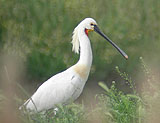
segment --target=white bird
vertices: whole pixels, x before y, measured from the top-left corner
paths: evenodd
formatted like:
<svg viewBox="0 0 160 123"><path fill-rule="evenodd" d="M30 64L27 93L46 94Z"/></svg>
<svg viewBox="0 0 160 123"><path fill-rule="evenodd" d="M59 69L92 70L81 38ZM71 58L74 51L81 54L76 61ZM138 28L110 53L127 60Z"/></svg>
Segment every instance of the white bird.
<svg viewBox="0 0 160 123"><path fill-rule="evenodd" d="M73 46L72 50L76 53L79 54L80 52L80 57L78 62L77 63L66 70L53 76L41 85L37 90L20 108L23 107L30 111L37 112L44 111L52 108L56 108L57 103L58 104L66 104L71 100L75 100L79 97L83 90L85 84L88 78L92 62L92 51L90 41L88 37L88 33L91 31L95 31L105 38L108 41L127 59L128 57L122 50L107 37L100 31L95 20L91 18L87 18L80 22L80 23L74 30L72 38L72 42Z"/></svg>

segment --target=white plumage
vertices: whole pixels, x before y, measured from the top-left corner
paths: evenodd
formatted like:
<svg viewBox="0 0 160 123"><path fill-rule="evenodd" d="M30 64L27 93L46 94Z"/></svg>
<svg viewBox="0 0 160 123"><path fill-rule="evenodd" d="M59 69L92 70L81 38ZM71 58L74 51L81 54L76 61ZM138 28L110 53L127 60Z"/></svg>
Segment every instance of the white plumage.
<svg viewBox="0 0 160 123"><path fill-rule="evenodd" d="M34 94L31 98L32 98L33 102L29 99L30 100L26 101L26 109L32 110L35 111L41 111L53 108L55 108L55 104L64 103L68 103L68 101L73 100L74 100L79 96L82 91L83 87L85 83L85 82L78 77L77 73L74 71L72 67L68 69L67 70L52 77L41 85ZM34 101L34 105L33 103Z"/></svg>
<svg viewBox="0 0 160 123"><path fill-rule="evenodd" d="M71 100L75 100L79 97L83 90L85 84L87 80L92 62L92 53L89 39L85 32L85 29L90 29L94 28L89 24L92 23L96 24L96 22L91 18L87 18L81 22L74 30L72 39L73 49L72 49L74 52L79 53L79 47L80 49L80 58L78 62L73 66L62 72L55 75L42 84L32 96L31 98L26 101L23 105L24 106L25 106L27 110L38 112L53 108L55 108L56 103L57 104L66 104Z"/></svg>
<svg viewBox="0 0 160 123"><path fill-rule="evenodd" d="M32 96L32 97L25 102L20 108L21 110L21 107L25 107L26 109L31 111L34 112L38 112L53 108L55 108L56 104L66 104L71 100L75 100L79 97L83 90L85 84L88 78L92 62L92 52L89 38L88 37L88 32L91 31L95 31L98 33L110 42L113 46L117 48L120 53L126 58L128 58L128 56L116 45L111 41L102 33L100 31L95 20L91 18L86 18L75 28L73 33L72 40L73 47L72 49L74 52L79 54L79 50L80 52L80 57L78 62L63 72L57 74L52 77L42 84Z"/></svg>

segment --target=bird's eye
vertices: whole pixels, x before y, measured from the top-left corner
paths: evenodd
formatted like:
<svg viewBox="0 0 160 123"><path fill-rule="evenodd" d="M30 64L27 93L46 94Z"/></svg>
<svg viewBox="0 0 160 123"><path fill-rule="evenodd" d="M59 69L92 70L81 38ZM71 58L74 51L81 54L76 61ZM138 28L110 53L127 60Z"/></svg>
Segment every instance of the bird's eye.
<svg viewBox="0 0 160 123"><path fill-rule="evenodd" d="M93 26L95 24L91 23L90 25Z"/></svg>

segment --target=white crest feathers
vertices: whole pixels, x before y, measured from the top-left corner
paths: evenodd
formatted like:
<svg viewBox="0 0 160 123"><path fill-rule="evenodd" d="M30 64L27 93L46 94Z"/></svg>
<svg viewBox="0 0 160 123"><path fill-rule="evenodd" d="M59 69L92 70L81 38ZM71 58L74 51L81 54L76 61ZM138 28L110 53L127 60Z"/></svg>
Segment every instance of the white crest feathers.
<svg viewBox="0 0 160 123"><path fill-rule="evenodd" d="M78 54L79 54L80 42L79 43L78 32L78 27L80 26L78 26L74 29L73 33L72 40L71 44L72 42L73 48L72 46L72 51L73 51Z"/></svg>

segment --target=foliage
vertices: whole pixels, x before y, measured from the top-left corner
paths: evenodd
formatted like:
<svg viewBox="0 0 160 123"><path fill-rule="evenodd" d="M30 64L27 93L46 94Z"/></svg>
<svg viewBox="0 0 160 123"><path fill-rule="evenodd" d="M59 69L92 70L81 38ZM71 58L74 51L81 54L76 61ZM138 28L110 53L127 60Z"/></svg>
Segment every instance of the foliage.
<svg viewBox="0 0 160 123"><path fill-rule="evenodd" d="M103 82L99 82L99 84L105 91L105 93L99 96L100 103L98 105L102 107L101 110L103 114L104 118L104 122L109 121L109 123L113 122L116 123L148 123L153 122L158 123L160 114L159 108L160 102L160 92L159 90L160 86L159 81L147 67L142 57L140 57L140 61L142 69L145 75L145 81L143 82L143 86L141 94L138 93L135 85L130 77L125 72L121 72L118 67L116 67L116 71L120 74L119 75L127 82L125 83L129 85L133 92L132 94L124 94L124 92L120 91L116 88L116 84L113 80L110 90Z"/></svg>
<svg viewBox="0 0 160 123"><path fill-rule="evenodd" d="M71 103L71 104L65 106L63 105L57 105L58 110L55 116L55 110L51 109L45 112L36 113L34 114L30 114L26 112L24 115L22 111L19 118L22 120L23 123L47 123L45 122L50 123L54 123L52 122L59 123L83 123L86 119L85 120L85 115L84 110L82 105L78 105L78 104Z"/></svg>
<svg viewBox="0 0 160 123"><path fill-rule="evenodd" d="M125 73L118 71L120 75L129 85L133 91L133 94L126 94L116 89L116 85L114 82L111 88L106 90L106 94L101 97L105 118L108 118L112 122L119 122L121 118L125 123L126 120L135 122L138 121L140 122L144 116L144 122L149 122L153 121L157 122L158 116L160 116L159 108L160 104L159 79L155 78L151 72L146 66L142 59L143 72L145 73L146 79L143 86L142 95L138 94L135 87L127 73L132 74L138 74L139 56L145 57L145 61L158 69L159 69L160 56L158 54L160 51L159 44L160 46L160 37L159 33L160 27L160 13L159 15L160 4L160 0L136 0L132 1L124 0L104 0L100 1L92 0L79 0L81 1L72 0L0 0L0 54L15 56L23 62L26 69L27 77L22 79L28 82L28 77L33 80L44 81L54 74L67 68L74 64L78 59L78 55L74 55L71 51L71 44L70 44L73 28L83 19L87 17L93 17L97 22L101 30L125 51L129 57L128 61L125 61L110 44L106 43L102 38L95 33L89 35L91 40L94 58L91 73L98 80L99 78L104 79L110 76L113 66L118 65ZM0 105L5 104L2 100L6 100L6 96L2 96L0 91ZM2 63L2 58L1 56L0 63ZM107 96L108 93L113 96ZM14 60L10 57L10 61ZM42 117L40 115L36 117Z"/></svg>
<svg viewBox="0 0 160 123"><path fill-rule="evenodd" d="M45 81L48 76L50 77L58 72L62 71L66 66L64 62L63 61L62 57L58 57L58 58L54 56L49 52L49 54L45 54L41 52L38 51L40 50L34 50L33 52L28 55L27 60L27 65L28 71L30 78L34 79L37 78L38 80ZM40 60L41 62L38 61Z"/></svg>
<svg viewBox="0 0 160 123"><path fill-rule="evenodd" d="M72 32L75 27L80 21L86 17L93 17L98 22L99 26L103 31L106 34L129 55L129 60L126 62L110 44L104 42L103 38L94 33L90 35L94 56L93 67L92 72L96 78L104 78L110 73L110 69L117 65L121 68L129 73L134 73L133 68L137 67L138 58L140 55L145 56L148 62L158 64L160 57L154 52L159 52L160 38L159 31L160 27L159 2L158 0L136 0L132 1L122 0L116 1L104 0L100 1L92 0L93 1L85 0L78 1L72 0L35 0L37 1L29 0L0 0L0 42L1 52L8 54L15 54L24 59L26 64L33 66L35 63L29 57L36 57L37 69L27 66L29 76L36 79L40 77L43 74L42 80L47 79L50 75L62 70L74 64L77 60L77 56L71 52L71 44L70 44ZM47 72L43 69L39 69L39 64L47 64L43 59L41 62L41 57L34 56L35 52L36 48L37 54L40 53L46 56L46 53L52 55L59 60L53 61L53 57L48 57L48 66L50 67L57 62L61 61L60 67L47 70ZM150 57L154 57L154 59L150 59ZM49 63L53 62L53 64Z"/></svg>
<svg viewBox="0 0 160 123"><path fill-rule="evenodd" d="M122 73L119 69L120 68L116 67L117 72L119 73L121 77L125 80L128 85L129 83L130 88L133 89L133 94L125 94L121 91L120 91L116 88L116 84L114 80L112 83L112 85L110 89L103 83L101 82L98 84L105 90L105 94L103 96L103 94L99 97L100 101L100 105L104 105L101 107L106 107L102 109L105 115L105 118L111 122L120 123L137 123L137 122L141 123L142 121L143 111L141 110L144 110L142 100L140 96L137 93L134 87L134 85L132 81L128 76L126 73Z"/></svg>
<svg viewBox="0 0 160 123"><path fill-rule="evenodd" d="M59 123L80 123L89 122L91 117L93 121L98 121L110 123L152 123L150 122L158 123L160 114L159 108L160 104L160 89L159 79L156 78L150 69L148 69L142 57L140 59L143 72L145 75L145 80L142 87L141 93L137 91L136 85L134 84L132 80L127 73L119 71L119 67L116 67L116 70L119 74L129 86L132 91L132 93L125 94L123 91L119 91L116 86L116 82L114 81L109 89L103 82L98 83L104 90L104 94L98 95L99 102L97 107L94 107L94 109L88 112L87 110L87 106L79 104L71 103L67 105L60 105L62 104L57 105L58 109L55 116L55 111L52 109L45 112L36 113L34 114L30 114L25 111L19 111L18 108L24 101L21 100L14 91L8 91L4 89L0 91L0 122L4 122L9 119L14 123L19 123L17 122L26 123L46 123L46 122L50 123L54 122ZM16 83L17 89L21 93L27 96L29 95L20 84ZM8 73L8 79L10 84L12 79ZM6 70L6 75L8 72ZM10 86L6 87L9 88Z"/></svg>

